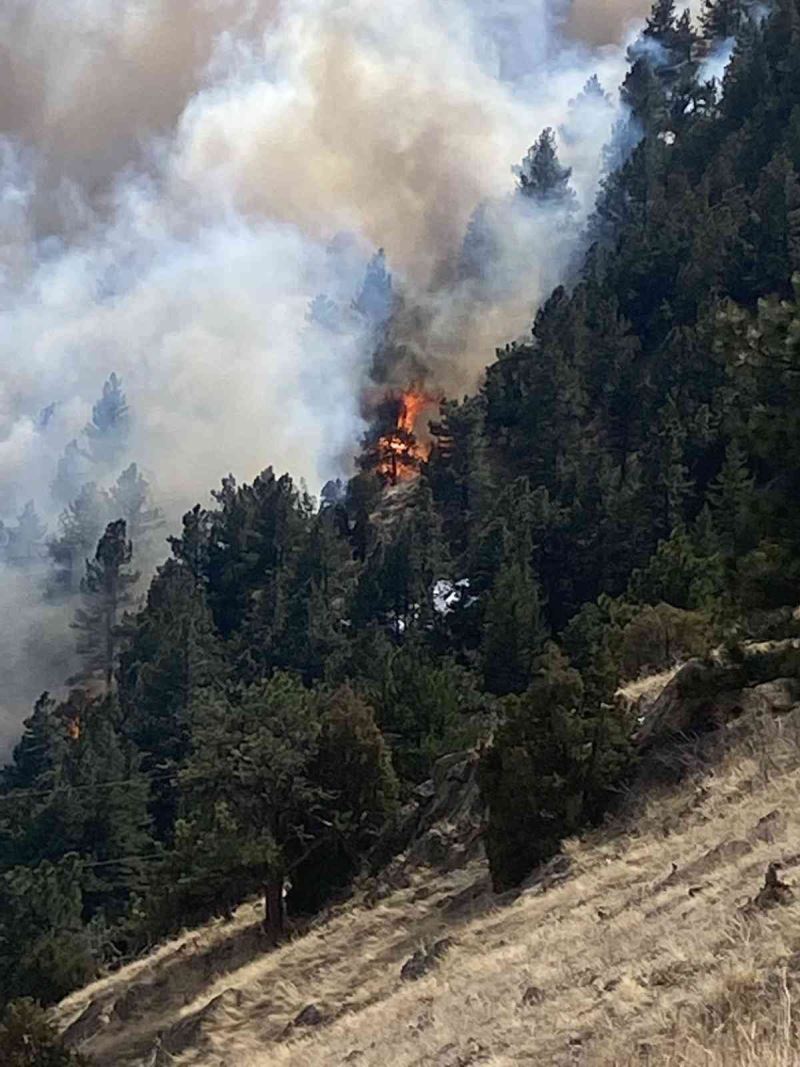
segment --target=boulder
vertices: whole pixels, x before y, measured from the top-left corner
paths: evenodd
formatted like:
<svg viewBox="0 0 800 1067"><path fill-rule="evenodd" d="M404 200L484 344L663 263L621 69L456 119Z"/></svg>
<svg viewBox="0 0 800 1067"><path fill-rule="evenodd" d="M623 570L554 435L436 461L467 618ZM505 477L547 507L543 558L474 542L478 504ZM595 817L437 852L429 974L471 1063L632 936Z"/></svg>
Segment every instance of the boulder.
<svg viewBox="0 0 800 1067"><path fill-rule="evenodd" d="M446 955L454 942L449 938L444 938L434 943L430 949L422 948L407 960L401 969L400 976L402 980L407 981L418 980L433 970Z"/></svg>
<svg viewBox="0 0 800 1067"><path fill-rule="evenodd" d="M321 1025L324 1021L324 1015L314 1003L310 1003L300 1011L293 1021L294 1027L311 1027Z"/></svg>
<svg viewBox="0 0 800 1067"><path fill-rule="evenodd" d="M67 1027L63 1034L64 1043L71 1048L77 1048L87 1041L109 1024L114 1003L107 1000L91 1001L81 1014Z"/></svg>
<svg viewBox="0 0 800 1067"><path fill-rule="evenodd" d="M180 1019L162 1035L163 1048L172 1055L176 1055L188 1049L200 1047L205 1043L207 1033L216 1031L220 1025L230 1018L231 1014L239 1009L245 998L241 990L230 988L210 1000L206 1005L197 1011Z"/></svg>

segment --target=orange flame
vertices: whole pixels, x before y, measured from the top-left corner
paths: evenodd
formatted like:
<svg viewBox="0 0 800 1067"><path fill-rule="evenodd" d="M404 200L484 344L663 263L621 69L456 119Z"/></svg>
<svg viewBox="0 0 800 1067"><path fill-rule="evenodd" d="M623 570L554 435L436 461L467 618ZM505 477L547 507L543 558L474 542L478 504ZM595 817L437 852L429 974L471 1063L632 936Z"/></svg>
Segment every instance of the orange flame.
<svg viewBox="0 0 800 1067"><path fill-rule="evenodd" d="M77 715L67 721L66 728L68 737L75 742L80 738L81 732L81 725L80 716Z"/></svg>
<svg viewBox="0 0 800 1067"><path fill-rule="evenodd" d="M397 408L396 429L380 438L378 444L379 461L377 467L377 473L393 485L400 481L410 480L418 475L420 465L428 458L429 448L419 443L414 435L415 426L423 410L436 402L435 398L425 393L416 386L412 386L397 397Z"/></svg>

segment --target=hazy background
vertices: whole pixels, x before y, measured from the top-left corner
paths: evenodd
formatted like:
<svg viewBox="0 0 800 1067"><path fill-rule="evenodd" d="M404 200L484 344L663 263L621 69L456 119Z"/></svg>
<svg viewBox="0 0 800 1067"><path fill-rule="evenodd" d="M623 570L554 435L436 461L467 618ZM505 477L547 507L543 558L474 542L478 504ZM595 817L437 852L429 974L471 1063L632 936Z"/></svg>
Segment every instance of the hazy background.
<svg viewBox="0 0 800 1067"><path fill-rule="evenodd" d="M497 346L528 330L537 302L558 279L577 234L541 212L521 211L511 172L545 125L558 129L561 160L570 165L582 212L590 207L600 173L601 150L616 115L616 88L625 71L624 44L647 3L542 0L156 0L6 0L0 11L0 518L11 524L30 498L54 534L60 509L49 491L59 456L83 428L110 372L121 376L132 416L126 461L138 461L172 521L230 471L247 480L268 464L306 480L313 492L330 476L346 475L361 432L360 401L372 350L366 329L350 310L373 252L383 246L397 289L414 312L408 332L441 389L454 394L472 387ZM39 690L62 681L70 658L69 605L42 599L43 563L23 573L0 569L0 749ZM496 255L480 280L458 270L467 225L481 203L497 240ZM307 320L310 303L322 293L341 311L338 331L321 330ZM570 106L591 74L597 73L611 100L590 106ZM56 406L44 427L39 414L50 403Z"/></svg>

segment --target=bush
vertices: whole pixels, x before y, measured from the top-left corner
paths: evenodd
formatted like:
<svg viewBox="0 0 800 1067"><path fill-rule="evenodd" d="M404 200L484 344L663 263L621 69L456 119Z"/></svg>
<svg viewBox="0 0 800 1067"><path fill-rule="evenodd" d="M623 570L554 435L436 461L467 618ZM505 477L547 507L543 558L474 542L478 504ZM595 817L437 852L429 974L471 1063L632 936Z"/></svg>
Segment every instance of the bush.
<svg viewBox="0 0 800 1067"><path fill-rule="evenodd" d="M5 1067L88 1067L89 1060L64 1046L56 1029L48 1020L46 1014L33 1000L25 998L14 1001L8 1005L0 1022L0 1063Z"/></svg>
<svg viewBox="0 0 800 1067"><path fill-rule="evenodd" d="M628 679L635 678L645 669L656 670L670 666L677 660L692 656L704 655L713 644L711 622L703 612L684 610L665 603L643 607L623 629L621 649L621 668L623 676Z"/></svg>
<svg viewBox="0 0 800 1067"><path fill-rule="evenodd" d="M600 815L611 791L624 774L629 760L629 727L609 705L586 706L582 678L555 645L549 644L538 662L535 679L524 695L506 698L504 720L480 766L480 787L489 812L486 846L494 887L497 892L517 885L531 869L557 852L563 839Z"/></svg>

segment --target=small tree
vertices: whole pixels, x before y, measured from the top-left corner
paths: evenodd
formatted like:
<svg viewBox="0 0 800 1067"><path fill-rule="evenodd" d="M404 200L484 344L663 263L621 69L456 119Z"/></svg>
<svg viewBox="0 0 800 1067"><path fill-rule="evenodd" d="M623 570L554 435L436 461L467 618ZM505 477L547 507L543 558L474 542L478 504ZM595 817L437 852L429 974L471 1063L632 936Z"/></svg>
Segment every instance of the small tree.
<svg viewBox="0 0 800 1067"><path fill-rule="evenodd" d="M20 566L26 565L40 558L42 553L42 544L47 528L45 524L40 520L33 501L27 502L22 512L18 517L17 526L10 530L10 540L8 548L8 557L11 562Z"/></svg>
<svg viewBox="0 0 800 1067"><path fill-rule="evenodd" d="M558 160L554 130L545 128L536 142L530 149L520 165L513 169L519 180L519 191L525 197L540 205L548 205L570 209L574 207L575 195L569 183L571 175L571 168L563 167Z"/></svg>
<svg viewBox="0 0 800 1067"><path fill-rule="evenodd" d="M131 463L120 475L110 492L110 496L115 513L125 520L129 536L139 551L157 529L164 526L164 517L160 509L152 503L150 485L140 472L136 463Z"/></svg>
<svg viewBox="0 0 800 1067"><path fill-rule="evenodd" d="M126 537L126 524L123 519L108 524L105 532L98 543L94 561L86 560L86 575L82 583L84 607L77 610L72 626L79 634L77 648L85 663L82 677L89 678L99 673L104 680L107 691L111 690L119 640L119 623L122 610L131 600L131 587L138 581L139 575L128 570L132 557L132 544Z"/></svg>
<svg viewBox="0 0 800 1067"><path fill-rule="evenodd" d="M386 743L376 724L372 708L348 686L344 685L331 692L323 691L318 696L321 728L318 751L309 769L309 776L326 798L326 819L330 829L309 843L307 854L292 872L292 905L306 911L320 907L332 891L344 887L358 871L360 861L398 805L398 785Z"/></svg>
<svg viewBox="0 0 800 1067"><path fill-rule="evenodd" d="M9 1004L0 1022L0 1062L6 1067L89 1067L89 1061L79 1054L65 1047L56 1029L49 1021L45 1012L32 999L22 998Z"/></svg>
<svg viewBox="0 0 800 1067"><path fill-rule="evenodd" d="M746 0L703 0L703 6L700 16L700 20L703 36L709 43L716 45L736 37L739 33L743 23L748 18L750 3Z"/></svg>
<svg viewBox="0 0 800 1067"><path fill-rule="evenodd" d="M624 725L614 720L612 709L584 707L583 681L556 646L550 643L538 661L536 675L529 689L522 696L507 698L505 718L480 766L481 790L489 811L486 844L493 884L498 891L517 885L534 866L550 857L558 850L561 840L599 813L606 790L621 776L627 760L627 735Z"/></svg>
<svg viewBox="0 0 800 1067"><path fill-rule="evenodd" d="M262 885L265 902L264 928L271 941L277 944L283 933L282 888L292 865L303 855L310 839L324 827L320 822L323 795L309 777L309 765L317 749L320 727L318 714L310 693L291 676L280 673L267 682L261 682L227 695L209 693L199 698L193 711L192 751L182 776L189 824L183 831L184 837L211 842L216 840L228 850L231 837L238 843L236 860L226 856L230 882L242 886ZM225 836L214 829L222 816L232 829ZM207 854L202 861L205 867L212 860Z"/></svg>
<svg viewBox="0 0 800 1067"><path fill-rule="evenodd" d="M125 396L122 390L122 380L113 372L104 384L102 396L93 406L91 421L86 425L84 432L88 441L90 457L96 462L108 465L115 463L124 451L129 431L129 411Z"/></svg>
<svg viewBox="0 0 800 1067"><path fill-rule="evenodd" d="M54 592L73 594L80 590L81 577L86 559L97 544L108 518L109 503L107 494L91 481L83 485L75 498L68 505L59 519L59 536L49 542L48 551L55 569L52 585Z"/></svg>

